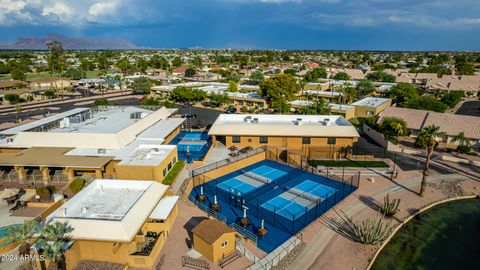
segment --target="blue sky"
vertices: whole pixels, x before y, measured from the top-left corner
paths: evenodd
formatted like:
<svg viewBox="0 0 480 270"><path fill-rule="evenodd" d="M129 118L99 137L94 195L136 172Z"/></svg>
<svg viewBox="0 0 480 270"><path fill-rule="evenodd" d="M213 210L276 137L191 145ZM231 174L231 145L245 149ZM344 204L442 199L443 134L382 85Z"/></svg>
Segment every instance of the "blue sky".
<svg viewBox="0 0 480 270"><path fill-rule="evenodd" d="M427 50L480 50L480 0L259 0L78 0L0 0L0 43L12 42L18 37L41 37L48 33L52 33L78 37L112 37L126 39L140 46L160 48L184 47L259 49L336 49Z"/></svg>

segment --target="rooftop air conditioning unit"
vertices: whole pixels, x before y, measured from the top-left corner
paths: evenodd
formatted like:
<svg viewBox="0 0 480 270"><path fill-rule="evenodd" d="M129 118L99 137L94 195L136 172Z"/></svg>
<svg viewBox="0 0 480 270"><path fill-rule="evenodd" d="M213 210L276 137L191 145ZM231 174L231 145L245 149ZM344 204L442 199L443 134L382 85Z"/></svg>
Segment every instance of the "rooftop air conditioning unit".
<svg viewBox="0 0 480 270"><path fill-rule="evenodd" d="M302 118L297 118L295 122L296 125L301 125L302 121Z"/></svg>
<svg viewBox="0 0 480 270"><path fill-rule="evenodd" d="M257 123L258 125L259 119L257 118L253 118L252 123Z"/></svg>
<svg viewBox="0 0 480 270"><path fill-rule="evenodd" d="M60 128L66 128L70 126L70 122L69 118L64 118L60 121L59 125L60 123Z"/></svg>
<svg viewBox="0 0 480 270"><path fill-rule="evenodd" d="M98 154L106 154L107 152L107 150L105 149L98 149Z"/></svg>
<svg viewBox="0 0 480 270"><path fill-rule="evenodd" d="M142 113L140 112L134 112L130 114L130 119L141 119L142 117Z"/></svg>
<svg viewBox="0 0 480 270"><path fill-rule="evenodd" d="M247 116L244 118L244 122L249 123L251 123L252 119L252 116Z"/></svg>

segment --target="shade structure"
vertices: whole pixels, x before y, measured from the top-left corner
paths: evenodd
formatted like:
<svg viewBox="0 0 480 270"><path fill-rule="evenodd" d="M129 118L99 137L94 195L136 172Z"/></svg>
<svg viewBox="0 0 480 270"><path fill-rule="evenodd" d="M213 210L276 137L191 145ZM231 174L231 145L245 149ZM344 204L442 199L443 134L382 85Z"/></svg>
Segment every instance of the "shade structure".
<svg viewBox="0 0 480 270"><path fill-rule="evenodd" d="M18 194L19 190L15 188L7 188L0 192L0 199L3 199L12 197Z"/></svg>

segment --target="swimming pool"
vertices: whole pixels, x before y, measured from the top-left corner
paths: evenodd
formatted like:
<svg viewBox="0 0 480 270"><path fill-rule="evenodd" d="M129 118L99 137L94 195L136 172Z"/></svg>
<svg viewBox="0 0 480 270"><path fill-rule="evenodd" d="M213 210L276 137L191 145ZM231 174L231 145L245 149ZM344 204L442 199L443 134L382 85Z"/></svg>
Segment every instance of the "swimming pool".
<svg viewBox="0 0 480 270"><path fill-rule="evenodd" d="M196 132L182 131L168 144L177 146L178 156L179 159L186 160L189 164L194 160L201 160L206 154L210 148L211 144L211 139L207 132Z"/></svg>
<svg viewBox="0 0 480 270"><path fill-rule="evenodd" d="M8 225L5 226L1 227L0 228L0 239L4 238L7 235L8 229L9 228L23 225L21 224L12 224Z"/></svg>

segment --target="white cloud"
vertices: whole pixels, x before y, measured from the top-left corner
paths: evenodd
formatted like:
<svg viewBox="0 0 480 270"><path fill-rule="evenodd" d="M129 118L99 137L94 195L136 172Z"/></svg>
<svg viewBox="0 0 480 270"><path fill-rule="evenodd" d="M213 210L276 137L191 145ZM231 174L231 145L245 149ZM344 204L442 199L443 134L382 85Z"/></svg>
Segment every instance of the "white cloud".
<svg viewBox="0 0 480 270"><path fill-rule="evenodd" d="M53 18L53 20L57 19L60 22L68 23L72 23L74 20L79 19L76 15L76 12L74 8L66 4L61 2L57 2L52 5L43 6L41 15L47 17Z"/></svg>
<svg viewBox="0 0 480 270"><path fill-rule="evenodd" d="M28 1L5 0L0 0L0 25L8 25L16 21L31 21L31 14L24 9L28 6Z"/></svg>
<svg viewBox="0 0 480 270"><path fill-rule="evenodd" d="M110 15L115 13L120 5L120 1L116 0L111 0L107 1L103 1L95 3L89 6L88 13L90 15L94 17L98 17L102 15Z"/></svg>

